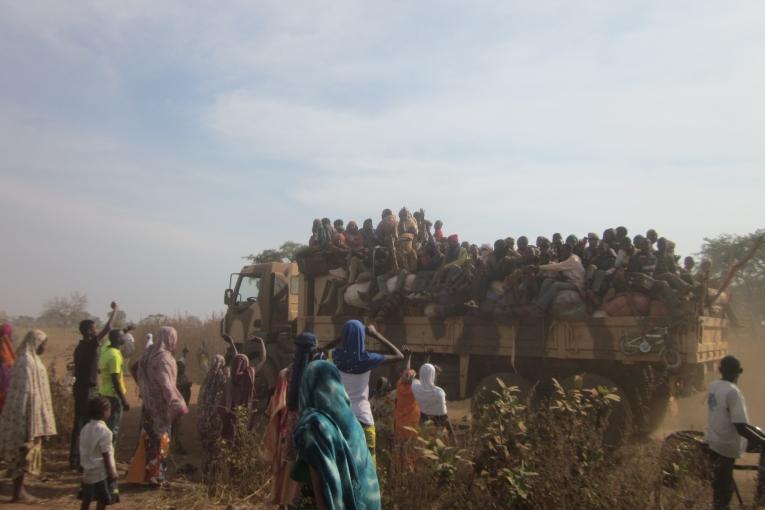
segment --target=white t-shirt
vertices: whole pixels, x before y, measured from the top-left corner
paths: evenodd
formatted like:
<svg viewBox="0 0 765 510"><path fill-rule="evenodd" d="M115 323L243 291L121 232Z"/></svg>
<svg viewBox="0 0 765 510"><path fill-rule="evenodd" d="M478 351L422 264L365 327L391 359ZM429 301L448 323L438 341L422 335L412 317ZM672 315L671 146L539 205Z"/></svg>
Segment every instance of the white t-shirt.
<svg viewBox="0 0 765 510"><path fill-rule="evenodd" d="M374 425L374 420L369 399L369 382L371 370L360 374L352 374L340 371L341 379L350 399L353 412L357 419L364 425Z"/></svg>
<svg viewBox="0 0 765 510"><path fill-rule="evenodd" d="M82 429L80 433L79 441L80 463L83 469L83 483L88 484L96 483L106 479L107 475L106 467L104 463L103 453L108 453L111 459L112 465L114 465L114 451L112 441L113 435L103 420L90 420Z"/></svg>
<svg viewBox="0 0 765 510"><path fill-rule="evenodd" d="M711 449L720 455L730 458L738 458L746 451L747 443L746 439L740 436L733 423L748 423L748 416L743 395L735 384L724 380L716 380L710 386L707 400L709 417L706 439Z"/></svg>

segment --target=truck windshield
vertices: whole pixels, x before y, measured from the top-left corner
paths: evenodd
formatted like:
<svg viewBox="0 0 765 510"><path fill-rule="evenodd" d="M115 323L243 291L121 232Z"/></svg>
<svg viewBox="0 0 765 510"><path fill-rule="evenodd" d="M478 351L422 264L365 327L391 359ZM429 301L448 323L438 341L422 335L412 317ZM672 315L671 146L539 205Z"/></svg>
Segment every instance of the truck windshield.
<svg viewBox="0 0 765 510"><path fill-rule="evenodd" d="M256 302L260 292L261 284L261 276L247 276L243 275L240 279L238 287L237 303L245 302Z"/></svg>

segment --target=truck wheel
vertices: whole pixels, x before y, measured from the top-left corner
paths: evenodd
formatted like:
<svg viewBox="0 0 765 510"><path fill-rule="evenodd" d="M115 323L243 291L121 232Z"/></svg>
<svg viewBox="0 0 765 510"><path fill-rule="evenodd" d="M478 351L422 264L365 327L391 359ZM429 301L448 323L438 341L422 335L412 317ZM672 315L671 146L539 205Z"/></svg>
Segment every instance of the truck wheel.
<svg viewBox="0 0 765 510"><path fill-rule="evenodd" d="M529 394L531 387L530 383L524 378L517 373L509 372L498 372L489 375L483 378L474 389L471 399L471 412L474 419L480 417L485 407L496 399L496 393L501 389L497 379L501 380L506 386L511 387L515 386L519 389L518 396L521 400L525 399Z"/></svg>
<svg viewBox="0 0 765 510"><path fill-rule="evenodd" d="M633 416L629 400L625 391L623 390L611 380L601 375L589 373L581 374L582 380L581 389L589 389L596 388L601 386L616 389L615 393L620 397L620 401L611 403L611 411L608 420L608 424L603 434L603 443L607 446L620 446L632 434ZM561 386L565 389L573 389L577 387L576 382L576 376L571 376L561 380Z"/></svg>

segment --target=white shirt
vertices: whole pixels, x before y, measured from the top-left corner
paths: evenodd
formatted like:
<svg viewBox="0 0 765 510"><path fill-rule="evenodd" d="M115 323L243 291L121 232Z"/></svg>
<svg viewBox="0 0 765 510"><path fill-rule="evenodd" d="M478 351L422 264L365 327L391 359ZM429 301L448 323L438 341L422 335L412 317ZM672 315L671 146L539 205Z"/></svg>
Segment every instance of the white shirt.
<svg viewBox="0 0 765 510"><path fill-rule="evenodd" d="M580 258L576 254L573 254L564 261L546 264L538 266L540 271L559 271L565 280L566 282L574 284L580 291L584 291L585 275L585 270Z"/></svg>
<svg viewBox="0 0 765 510"><path fill-rule="evenodd" d="M442 388L435 386L426 386L418 379L414 379L412 383L412 391L420 408L421 413L427 416L442 416L447 415L446 398L445 392Z"/></svg>
<svg viewBox="0 0 765 510"><path fill-rule="evenodd" d="M106 467L104 463L103 453L108 453L114 466L114 451L112 441L113 435L103 420L90 420L82 429L80 433L79 440L80 463L83 469L83 483L88 484L96 483L106 479L107 475Z"/></svg>
<svg viewBox="0 0 765 510"><path fill-rule="evenodd" d="M370 426L375 424L369 400L369 382L371 370L360 374L351 374L340 371L341 379L350 399L353 412L356 417L362 424Z"/></svg>
<svg viewBox="0 0 765 510"><path fill-rule="evenodd" d="M707 401L708 405L709 417L706 439L711 449L720 455L730 458L738 458L746 449L747 443L746 439L740 436L733 423L748 423L748 416L743 395L735 384L724 380L716 380L710 386Z"/></svg>

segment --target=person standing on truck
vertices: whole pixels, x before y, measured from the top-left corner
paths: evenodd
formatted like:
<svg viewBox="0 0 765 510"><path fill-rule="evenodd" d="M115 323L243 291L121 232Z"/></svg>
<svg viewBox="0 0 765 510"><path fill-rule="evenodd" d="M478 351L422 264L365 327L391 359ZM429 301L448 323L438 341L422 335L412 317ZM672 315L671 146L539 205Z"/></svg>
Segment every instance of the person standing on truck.
<svg viewBox="0 0 765 510"><path fill-rule="evenodd" d="M765 446L765 436L755 428L748 424L748 416L744 397L736 383L743 370L738 359L729 355L721 359L719 366L721 378L710 385L707 399L708 407L708 424L705 439L711 451L712 463L713 510L728 510L734 489L733 480L733 471L736 458L747 451L747 440L750 446Z"/></svg>
<svg viewBox="0 0 765 510"><path fill-rule="evenodd" d="M343 384L349 396L354 414L364 429L367 445L374 461L375 455L376 432L369 397L369 382L371 370L381 365L397 362L404 359L403 353L393 344L382 335L371 325L365 327L359 320L349 320L343 327L340 337L329 344L325 349L332 349L335 345L342 344L331 351L332 360L339 370ZM365 346L365 341L367 333L388 348L390 354L383 354L368 352Z"/></svg>

